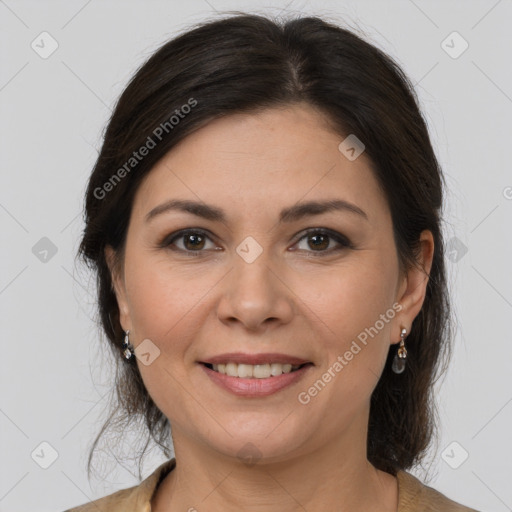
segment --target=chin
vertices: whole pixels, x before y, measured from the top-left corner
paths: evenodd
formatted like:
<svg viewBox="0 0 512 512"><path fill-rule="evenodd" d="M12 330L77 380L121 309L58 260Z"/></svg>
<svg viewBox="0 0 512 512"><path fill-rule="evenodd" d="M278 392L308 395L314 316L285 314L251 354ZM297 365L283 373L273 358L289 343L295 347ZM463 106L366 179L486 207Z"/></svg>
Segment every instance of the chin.
<svg viewBox="0 0 512 512"><path fill-rule="evenodd" d="M236 458L247 464L280 462L288 459L305 451L311 433L304 430L304 425L300 426L290 419L293 414L287 417L288 412L277 418L273 416L262 420L261 415L244 415L244 420L233 423L225 422L223 425L227 431L215 429L216 436L212 437L212 430L209 430L210 436L202 440L216 451L227 457ZM227 432L234 434L231 437Z"/></svg>

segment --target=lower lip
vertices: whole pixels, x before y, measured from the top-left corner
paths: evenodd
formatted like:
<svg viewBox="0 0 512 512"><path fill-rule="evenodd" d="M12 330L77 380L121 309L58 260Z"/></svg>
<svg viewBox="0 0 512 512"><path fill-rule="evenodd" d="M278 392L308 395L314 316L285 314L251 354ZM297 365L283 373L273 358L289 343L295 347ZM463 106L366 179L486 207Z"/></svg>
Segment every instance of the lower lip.
<svg viewBox="0 0 512 512"><path fill-rule="evenodd" d="M207 375L214 383L227 390L239 396L248 397L257 397L268 396L296 383L301 379L312 365L308 364L295 371L277 376L261 379L232 377L215 371L207 367L203 364L200 365Z"/></svg>

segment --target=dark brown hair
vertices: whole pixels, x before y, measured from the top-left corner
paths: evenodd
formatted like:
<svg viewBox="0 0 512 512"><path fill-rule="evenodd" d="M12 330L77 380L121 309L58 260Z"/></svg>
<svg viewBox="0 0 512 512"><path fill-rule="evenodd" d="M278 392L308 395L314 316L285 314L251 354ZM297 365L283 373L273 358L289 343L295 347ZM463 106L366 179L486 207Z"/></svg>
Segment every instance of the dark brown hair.
<svg viewBox="0 0 512 512"><path fill-rule="evenodd" d="M126 235L134 196L141 181L159 160L181 140L211 120L234 113L247 112L305 102L317 108L342 136L354 133L365 145L365 150L391 211L395 242L402 272L418 262L418 241L422 230L431 230L434 240L435 250L423 307L413 323L407 341L407 369L397 376L390 368L397 346L391 346L384 371L371 397L367 451L368 460L377 468L392 474L421 462L435 432L437 414L433 396L433 387L441 361L448 362L450 353L451 327L440 216L443 194L443 179L413 87L399 66L390 57L351 31L316 17L303 17L280 22L262 16L238 14L194 27L163 45L136 73L120 97L105 132L104 141L87 188L85 204L85 227L79 254L96 273L101 326L115 355L117 368L114 398L110 416L95 440L89 455L89 472L93 454L102 435L111 428L123 431L134 422L142 422L147 436L138 465L152 439L169 455L170 427L168 420L156 406L146 390L136 364L125 361L121 354L123 331L119 322L119 312L104 251L108 244L116 250L116 266L122 268ZM133 153L153 139L159 126L157 143L141 160L131 161ZM193 109L182 109L193 102Z"/></svg>

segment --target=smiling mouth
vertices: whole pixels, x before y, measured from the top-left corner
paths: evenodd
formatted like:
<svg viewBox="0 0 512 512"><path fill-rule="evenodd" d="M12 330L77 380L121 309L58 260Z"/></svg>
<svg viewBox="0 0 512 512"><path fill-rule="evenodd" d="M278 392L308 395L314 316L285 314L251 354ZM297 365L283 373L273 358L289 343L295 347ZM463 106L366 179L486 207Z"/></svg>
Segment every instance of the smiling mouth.
<svg viewBox="0 0 512 512"><path fill-rule="evenodd" d="M306 366L311 365L311 363L307 363L298 365L275 363L260 364L256 365L231 363L221 364L217 364L201 363L208 368L218 373L226 375L230 377L235 377L249 379L264 379L272 377L277 377L281 375L294 372Z"/></svg>

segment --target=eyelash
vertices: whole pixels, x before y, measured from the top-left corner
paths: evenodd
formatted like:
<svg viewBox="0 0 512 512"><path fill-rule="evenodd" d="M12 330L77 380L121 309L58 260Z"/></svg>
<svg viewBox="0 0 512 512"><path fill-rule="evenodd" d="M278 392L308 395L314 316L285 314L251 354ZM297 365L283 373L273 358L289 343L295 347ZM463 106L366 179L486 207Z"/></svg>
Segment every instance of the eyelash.
<svg viewBox="0 0 512 512"><path fill-rule="evenodd" d="M337 248L318 251L311 250L305 251L314 254L314 257L320 257L327 255L346 249L353 249L354 247L348 238L341 234L326 228L310 228L302 233L302 236L296 240L295 245L313 234L326 236L335 241L341 246ZM204 249L194 251L185 249L175 248L171 248L171 246L176 240L184 238L187 235L195 234L210 239L212 242L211 236L205 231L201 229L196 229L188 228L171 234L165 237L159 245L160 248L168 248L173 251L181 252L189 256L194 257L202 256L205 251Z"/></svg>

